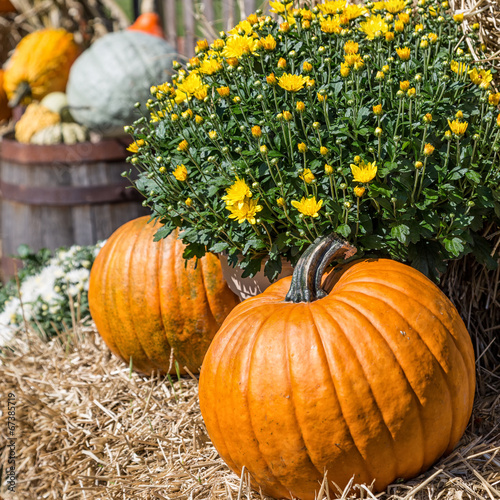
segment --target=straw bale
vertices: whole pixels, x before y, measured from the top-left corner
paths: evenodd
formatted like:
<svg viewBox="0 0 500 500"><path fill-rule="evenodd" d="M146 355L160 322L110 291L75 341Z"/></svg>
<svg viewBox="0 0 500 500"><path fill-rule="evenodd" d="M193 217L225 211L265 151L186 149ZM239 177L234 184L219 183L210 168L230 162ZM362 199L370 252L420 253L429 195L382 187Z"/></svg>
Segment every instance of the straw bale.
<svg viewBox="0 0 500 500"><path fill-rule="evenodd" d="M112 356L92 324L88 326L78 325L70 332L45 343L30 329L14 340L13 351L6 349L0 359L0 464L7 463L5 395L13 391L17 398L17 494L9 496L5 485L0 486L0 495L9 500L65 499L263 499L259 493L249 491L247 474L243 473L241 478L232 473L218 455L206 432L198 404L198 380L194 376L173 380L169 377L143 377L129 370L121 361ZM366 485L353 485L348 492L333 491L325 483L320 499L351 498L355 491L364 498L377 498L389 500L438 499L447 500L500 499L500 396L498 392L500 373L498 367L480 375L484 392L477 397L471 422L459 447L425 474L411 481L390 486L385 494L375 496Z"/></svg>

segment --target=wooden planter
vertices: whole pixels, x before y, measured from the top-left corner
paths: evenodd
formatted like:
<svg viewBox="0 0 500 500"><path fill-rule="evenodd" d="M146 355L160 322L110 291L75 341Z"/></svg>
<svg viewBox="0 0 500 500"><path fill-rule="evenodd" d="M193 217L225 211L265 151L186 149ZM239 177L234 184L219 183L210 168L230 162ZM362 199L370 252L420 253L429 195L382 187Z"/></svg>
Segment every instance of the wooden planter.
<svg viewBox="0 0 500 500"><path fill-rule="evenodd" d="M131 166L124 161L128 154L126 148L129 140L107 139L96 143L86 142L73 145L28 145L19 143L8 136L3 139L0 156L2 268L3 279L12 276L15 270L13 255L17 253L18 245L26 244L36 251L44 247L52 249L75 244L88 245L109 237L114 230L131 219L147 214L148 210L141 205L142 197L121 174Z"/></svg>

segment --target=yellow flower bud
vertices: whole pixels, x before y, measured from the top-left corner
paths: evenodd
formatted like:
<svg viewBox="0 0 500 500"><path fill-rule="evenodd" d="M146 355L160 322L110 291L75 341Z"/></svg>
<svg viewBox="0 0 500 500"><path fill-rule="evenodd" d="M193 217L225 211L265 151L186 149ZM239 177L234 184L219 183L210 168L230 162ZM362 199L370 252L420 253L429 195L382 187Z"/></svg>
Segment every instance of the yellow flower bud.
<svg viewBox="0 0 500 500"><path fill-rule="evenodd" d="M365 187L361 186L356 186L353 191L354 191L355 196L359 198L363 196L366 190Z"/></svg>
<svg viewBox="0 0 500 500"><path fill-rule="evenodd" d="M414 163L414 167L417 169L419 169L423 167L423 163L421 161L417 161Z"/></svg>
<svg viewBox="0 0 500 500"><path fill-rule="evenodd" d="M191 198L187 198L185 201L185 204L189 207L191 207L193 203Z"/></svg>
<svg viewBox="0 0 500 500"><path fill-rule="evenodd" d="M304 102L300 101L299 100L296 104L296 111L300 113L301 113L305 111L305 106Z"/></svg>
<svg viewBox="0 0 500 500"><path fill-rule="evenodd" d="M208 136L209 134L210 139L214 140L217 139L218 134L217 133L215 130L210 130Z"/></svg>
<svg viewBox="0 0 500 500"><path fill-rule="evenodd" d="M435 149L434 146L429 143L426 143L424 147L424 155L426 156L431 156Z"/></svg>
<svg viewBox="0 0 500 500"><path fill-rule="evenodd" d="M254 137L258 138L262 136L262 131L260 126L256 125L252 127L251 132Z"/></svg>
<svg viewBox="0 0 500 500"><path fill-rule="evenodd" d="M268 153L268 149L266 145L261 145L259 149L262 154L266 155Z"/></svg>
<svg viewBox="0 0 500 500"><path fill-rule="evenodd" d="M320 154L324 156L326 156L327 155L329 151L327 147L322 146L321 148L320 146Z"/></svg>
<svg viewBox="0 0 500 500"><path fill-rule="evenodd" d="M381 115L382 115L383 112L382 105L380 104L373 106L373 113L378 116Z"/></svg>
<svg viewBox="0 0 500 500"><path fill-rule="evenodd" d="M303 153L307 152L308 149L306 144L302 142L298 144L298 148L299 152Z"/></svg>
<svg viewBox="0 0 500 500"><path fill-rule="evenodd" d="M333 173L333 167L331 165L327 164L326 163L324 167L325 173L325 174L330 175Z"/></svg>

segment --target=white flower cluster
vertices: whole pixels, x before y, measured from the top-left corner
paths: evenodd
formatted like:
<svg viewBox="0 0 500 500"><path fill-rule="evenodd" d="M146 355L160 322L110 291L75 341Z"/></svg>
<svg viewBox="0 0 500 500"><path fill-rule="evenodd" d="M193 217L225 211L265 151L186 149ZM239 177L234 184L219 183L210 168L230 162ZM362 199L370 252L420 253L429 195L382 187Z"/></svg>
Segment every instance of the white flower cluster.
<svg viewBox="0 0 500 500"><path fill-rule="evenodd" d="M76 245L69 248L56 250L54 256L48 261L47 265L34 274L26 276L20 283L19 296L12 296L3 304L3 309L0 313L0 347L7 344L25 321L49 330L62 324L65 320L71 324L70 311L70 300L75 308L87 308L87 295L91 265L105 242L100 242L93 246L84 247Z"/></svg>

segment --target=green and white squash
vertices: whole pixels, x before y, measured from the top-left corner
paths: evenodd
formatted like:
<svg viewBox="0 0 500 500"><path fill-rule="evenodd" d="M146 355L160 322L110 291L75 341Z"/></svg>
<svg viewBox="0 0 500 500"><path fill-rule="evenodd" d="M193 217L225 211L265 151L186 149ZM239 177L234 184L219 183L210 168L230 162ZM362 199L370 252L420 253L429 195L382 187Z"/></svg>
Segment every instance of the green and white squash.
<svg viewBox="0 0 500 500"><path fill-rule="evenodd" d="M30 140L31 144L45 145L62 144L60 143L69 145L87 141L89 138L89 132L87 128L77 123L66 122L62 122L44 128L35 133Z"/></svg>
<svg viewBox="0 0 500 500"><path fill-rule="evenodd" d="M76 121L86 126L91 130L107 136L123 134L123 127L130 124L136 119L141 116L134 106L136 102L145 103L150 96L150 87L170 80L172 73L172 63L176 55L173 47L161 38L137 31L112 32L99 39L76 60L71 69L66 91L71 113Z"/></svg>
<svg viewBox="0 0 500 500"><path fill-rule="evenodd" d="M50 110L54 112L59 114L62 122L72 122L74 121L69 110L69 107L67 95L63 92L53 92L46 95L40 102L41 105Z"/></svg>

